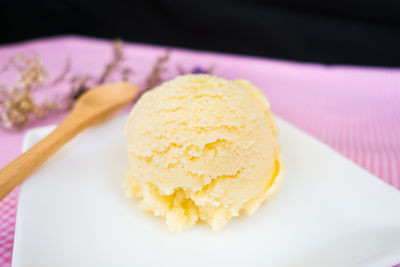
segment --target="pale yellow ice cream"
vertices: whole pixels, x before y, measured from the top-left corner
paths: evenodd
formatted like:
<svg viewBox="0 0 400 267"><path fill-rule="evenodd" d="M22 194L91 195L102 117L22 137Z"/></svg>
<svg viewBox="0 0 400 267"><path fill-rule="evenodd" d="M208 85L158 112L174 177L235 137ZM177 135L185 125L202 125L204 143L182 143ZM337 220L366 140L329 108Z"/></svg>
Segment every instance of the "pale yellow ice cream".
<svg viewBox="0 0 400 267"><path fill-rule="evenodd" d="M208 75L187 75L180 76L157 87L144 94L134 107L129 117L125 130L129 155L129 165L124 186L128 195L134 195L139 198L141 209L166 218L169 229L175 231L191 227L199 221L205 221L215 230L222 228L232 217L237 216L243 210L250 214L254 213L262 203L276 192L282 182L284 171L279 145L277 139L277 130L270 112L270 105L261 91L246 80L235 80L231 81Z"/></svg>

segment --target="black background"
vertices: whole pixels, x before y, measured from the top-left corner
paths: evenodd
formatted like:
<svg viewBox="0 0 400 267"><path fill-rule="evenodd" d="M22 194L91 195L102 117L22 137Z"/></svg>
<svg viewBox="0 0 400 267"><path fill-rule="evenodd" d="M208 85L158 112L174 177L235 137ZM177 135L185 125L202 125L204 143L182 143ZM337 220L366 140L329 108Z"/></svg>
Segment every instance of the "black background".
<svg viewBox="0 0 400 267"><path fill-rule="evenodd" d="M342 64L384 66L400 66L400 1L392 0L361 1L349 0L326 1L320 0L281 0L257 1L253 0L215 1L206 0L198 1L183 0L171 1L130 1L39 0L35 1L3 1L0 8L1 44L51 35L76 34L107 38L121 37L125 40L209 50L312 62L320 62L330 64Z"/></svg>

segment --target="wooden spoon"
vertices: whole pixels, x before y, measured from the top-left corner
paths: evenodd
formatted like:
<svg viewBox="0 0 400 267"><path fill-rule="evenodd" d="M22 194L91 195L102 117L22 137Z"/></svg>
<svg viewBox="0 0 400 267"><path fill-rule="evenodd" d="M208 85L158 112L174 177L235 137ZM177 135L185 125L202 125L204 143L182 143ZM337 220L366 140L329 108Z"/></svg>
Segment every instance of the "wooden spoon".
<svg viewBox="0 0 400 267"><path fill-rule="evenodd" d="M132 102L138 93L138 88L132 84L126 83L112 83L99 86L88 91L79 98L71 112L63 122L51 133L0 171L0 201L13 189L21 183L41 165L63 145L80 132L90 126L104 121L109 118L118 110L127 104Z"/></svg>

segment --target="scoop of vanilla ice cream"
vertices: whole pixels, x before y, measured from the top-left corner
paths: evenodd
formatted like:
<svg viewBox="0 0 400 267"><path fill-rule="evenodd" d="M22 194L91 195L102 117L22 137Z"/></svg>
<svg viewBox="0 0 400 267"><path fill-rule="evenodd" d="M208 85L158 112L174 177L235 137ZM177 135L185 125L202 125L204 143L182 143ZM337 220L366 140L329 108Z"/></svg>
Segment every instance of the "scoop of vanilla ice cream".
<svg viewBox="0 0 400 267"><path fill-rule="evenodd" d="M141 209L166 218L170 230L176 231L193 226L198 221L205 221L215 230L222 228L232 217L237 216L243 210L250 214L256 211L261 203L277 191L282 181L284 169L277 139L277 130L270 111L270 105L261 91L246 80L235 80L231 81L208 75L184 75L164 83L144 94L131 111L125 130L129 157L129 165L124 186L128 195L134 195L139 198Z"/></svg>

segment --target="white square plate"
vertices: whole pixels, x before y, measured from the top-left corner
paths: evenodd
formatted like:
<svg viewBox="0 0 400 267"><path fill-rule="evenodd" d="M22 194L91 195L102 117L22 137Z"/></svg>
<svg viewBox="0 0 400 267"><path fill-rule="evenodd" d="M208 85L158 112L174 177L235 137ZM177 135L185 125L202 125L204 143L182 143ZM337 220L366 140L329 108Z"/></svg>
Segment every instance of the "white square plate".
<svg viewBox="0 0 400 267"><path fill-rule="evenodd" d="M222 231L214 232L204 224L180 233L169 233L163 219L139 211L136 200L125 198L121 187L127 162L127 158L122 130L127 117L123 115L95 128L90 129L71 141L22 185L19 198L13 259L13 267L115 266L319 266L389 266L400 262L400 193L313 138L281 120L277 119L287 172L286 178L280 191L270 202L266 203L251 217L245 216L233 220ZM53 127L46 127L28 131L24 144L25 150L48 133Z"/></svg>

